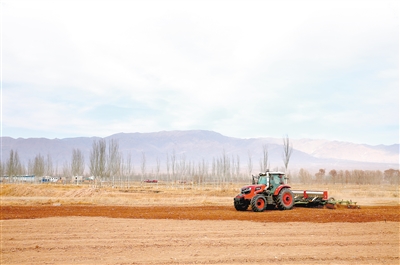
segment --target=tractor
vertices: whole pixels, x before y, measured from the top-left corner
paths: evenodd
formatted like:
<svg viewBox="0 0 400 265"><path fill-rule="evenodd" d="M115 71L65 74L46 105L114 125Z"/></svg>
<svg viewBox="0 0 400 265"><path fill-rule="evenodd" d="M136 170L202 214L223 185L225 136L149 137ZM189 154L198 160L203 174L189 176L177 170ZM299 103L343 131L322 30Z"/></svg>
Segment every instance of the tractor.
<svg viewBox="0 0 400 265"><path fill-rule="evenodd" d="M246 211L250 205L253 212L262 212L267 209L291 210L293 206L304 207L325 207L331 209L344 205L351 209L359 209L360 207L356 202L343 200L338 201L331 197L328 199L328 191L324 190L290 190L291 187L287 185L287 179L284 172L272 172L266 171L265 173L261 173L257 176L252 176L252 185L242 187L239 194L234 198L234 206L237 211Z"/></svg>
<svg viewBox="0 0 400 265"><path fill-rule="evenodd" d="M285 183L286 181L285 173L279 172L272 172L266 171L265 173L261 173L257 176L253 176L252 181L252 185L242 187L240 193L234 199L234 205L236 210L241 211L246 211L250 205L254 212L261 212L267 209L273 209L277 208L281 210L289 210L293 208L295 201L294 193L290 190L290 186Z"/></svg>

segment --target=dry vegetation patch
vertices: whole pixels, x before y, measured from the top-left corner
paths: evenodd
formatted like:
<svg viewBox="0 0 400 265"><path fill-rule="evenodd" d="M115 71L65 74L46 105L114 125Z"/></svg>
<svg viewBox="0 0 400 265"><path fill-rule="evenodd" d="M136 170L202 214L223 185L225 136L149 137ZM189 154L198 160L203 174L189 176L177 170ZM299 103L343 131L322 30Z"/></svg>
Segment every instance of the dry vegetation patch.
<svg viewBox="0 0 400 265"><path fill-rule="evenodd" d="M1 205L39 205L56 203L73 205L78 204L143 206L150 205L230 205L239 188L233 187L218 188L210 186L202 187L180 186L172 187L168 187L164 185L138 185L131 185L129 188L125 187L105 187L97 188L90 185L71 185L49 184L40 185L28 184L4 184L0 186Z"/></svg>
<svg viewBox="0 0 400 265"><path fill-rule="evenodd" d="M147 205L160 206L164 205L171 206L183 206L187 205L202 206L211 206L216 205L227 206L231 206L233 197L239 192L240 187L247 184L241 183L222 186L211 185L193 186L191 185L171 186L164 184L145 184L135 183L127 187L95 187L89 184L77 185L47 184L2 184L0 187L1 205L49 205L53 204L80 205L111 205L134 206L149 206ZM299 185L293 184L291 189L328 190L329 195L338 200L351 200L356 202L360 205L399 205L399 185L331 185Z"/></svg>

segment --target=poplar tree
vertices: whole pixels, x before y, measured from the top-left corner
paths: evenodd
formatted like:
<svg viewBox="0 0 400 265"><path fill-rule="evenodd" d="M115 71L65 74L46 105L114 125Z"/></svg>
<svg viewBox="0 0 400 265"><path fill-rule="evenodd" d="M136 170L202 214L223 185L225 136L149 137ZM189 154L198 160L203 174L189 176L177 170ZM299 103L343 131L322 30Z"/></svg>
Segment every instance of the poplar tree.
<svg viewBox="0 0 400 265"><path fill-rule="evenodd" d="M283 160L285 168L286 183L288 179L287 170L288 172L288 166L293 150L292 144L290 143L288 135L285 135L287 136L283 138Z"/></svg>
<svg viewBox="0 0 400 265"><path fill-rule="evenodd" d="M71 169L70 171L73 176L82 176L84 172L85 165L84 158L83 154L80 149L73 149L72 153L71 164Z"/></svg>
<svg viewBox="0 0 400 265"><path fill-rule="evenodd" d="M19 157L18 152L11 149L10 151L9 158L6 164L6 174L10 177L21 175L23 170L21 162Z"/></svg>

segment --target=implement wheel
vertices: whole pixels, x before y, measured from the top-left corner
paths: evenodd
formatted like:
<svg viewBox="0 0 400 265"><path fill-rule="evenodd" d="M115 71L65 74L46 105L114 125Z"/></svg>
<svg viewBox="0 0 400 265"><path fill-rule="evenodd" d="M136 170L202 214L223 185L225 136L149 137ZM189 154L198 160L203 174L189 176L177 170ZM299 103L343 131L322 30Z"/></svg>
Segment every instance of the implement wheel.
<svg viewBox="0 0 400 265"><path fill-rule="evenodd" d="M286 188L283 188L278 195L276 199L276 201L277 205L280 210L289 210L293 208L294 202L294 197L293 193L290 189Z"/></svg>
<svg viewBox="0 0 400 265"><path fill-rule="evenodd" d="M251 206L253 211L256 212L263 212L265 210L266 206L267 205L265 196L264 196L260 194L255 196L254 196L252 200L251 201Z"/></svg>

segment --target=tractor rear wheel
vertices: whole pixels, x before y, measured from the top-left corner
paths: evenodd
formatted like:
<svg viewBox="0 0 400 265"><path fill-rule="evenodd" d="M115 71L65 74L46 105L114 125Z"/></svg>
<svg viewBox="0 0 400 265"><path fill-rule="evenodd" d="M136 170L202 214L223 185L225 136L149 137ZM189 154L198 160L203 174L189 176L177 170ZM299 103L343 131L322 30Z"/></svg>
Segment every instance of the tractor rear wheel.
<svg viewBox="0 0 400 265"><path fill-rule="evenodd" d="M251 206L253 211L256 212L261 212L265 210L266 206L267 205L265 196L259 194L255 196L254 196L252 200L251 201Z"/></svg>
<svg viewBox="0 0 400 265"><path fill-rule="evenodd" d="M289 210L293 208L294 202L294 197L293 193L290 189L286 188L283 188L278 195L276 199L276 201L277 205L280 210Z"/></svg>

